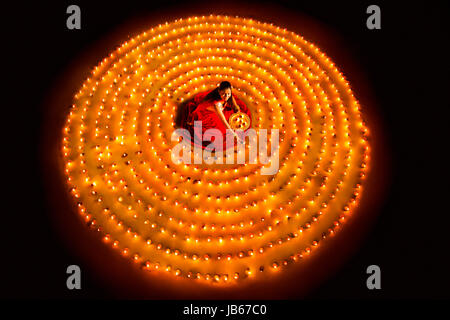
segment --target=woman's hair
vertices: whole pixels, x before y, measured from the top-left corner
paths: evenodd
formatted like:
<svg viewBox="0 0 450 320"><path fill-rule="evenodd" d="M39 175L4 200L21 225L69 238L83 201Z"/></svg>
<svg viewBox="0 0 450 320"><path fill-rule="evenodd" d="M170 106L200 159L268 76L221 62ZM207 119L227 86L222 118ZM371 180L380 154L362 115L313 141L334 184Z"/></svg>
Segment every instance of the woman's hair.
<svg viewBox="0 0 450 320"><path fill-rule="evenodd" d="M222 81L219 86L219 90L223 90L229 88L231 89L231 83L227 81Z"/></svg>
<svg viewBox="0 0 450 320"><path fill-rule="evenodd" d="M217 87L209 93L208 94L204 99L205 100L220 100L221 98L220 93L219 95L219 90L223 90L229 88L231 89L231 83L227 81L222 81L218 87Z"/></svg>

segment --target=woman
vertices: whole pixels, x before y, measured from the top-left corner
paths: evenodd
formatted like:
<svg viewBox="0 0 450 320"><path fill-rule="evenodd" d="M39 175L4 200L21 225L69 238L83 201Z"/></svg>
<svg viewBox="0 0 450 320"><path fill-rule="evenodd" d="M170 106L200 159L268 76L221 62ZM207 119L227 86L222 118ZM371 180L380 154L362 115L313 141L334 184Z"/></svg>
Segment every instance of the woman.
<svg viewBox="0 0 450 320"><path fill-rule="evenodd" d="M192 126L194 125L194 121L201 121L201 133L202 137L206 130L211 129L218 129L222 134L222 147L225 149L231 146L226 146L226 141L227 129L230 130L229 133L237 137L237 135L228 122L229 117L234 113L239 111L245 113L251 118L250 111L242 101L232 93L232 87L229 81L222 81L218 87L210 91L200 93L195 96L191 104L190 109L193 110L188 116L187 122ZM210 144L210 141L206 141L200 144L201 138L198 131L197 133L194 129L194 143L200 145L204 148Z"/></svg>

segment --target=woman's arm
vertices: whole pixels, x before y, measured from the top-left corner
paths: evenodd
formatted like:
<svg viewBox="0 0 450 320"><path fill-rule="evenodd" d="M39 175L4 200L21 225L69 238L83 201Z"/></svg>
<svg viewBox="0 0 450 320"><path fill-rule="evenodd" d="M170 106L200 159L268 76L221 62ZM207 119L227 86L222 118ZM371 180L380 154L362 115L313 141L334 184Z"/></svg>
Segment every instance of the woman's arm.
<svg viewBox="0 0 450 320"><path fill-rule="evenodd" d="M215 107L216 111L219 115L220 118L228 129L232 130L232 129L225 117L221 108L221 104L217 103L216 102Z"/></svg>

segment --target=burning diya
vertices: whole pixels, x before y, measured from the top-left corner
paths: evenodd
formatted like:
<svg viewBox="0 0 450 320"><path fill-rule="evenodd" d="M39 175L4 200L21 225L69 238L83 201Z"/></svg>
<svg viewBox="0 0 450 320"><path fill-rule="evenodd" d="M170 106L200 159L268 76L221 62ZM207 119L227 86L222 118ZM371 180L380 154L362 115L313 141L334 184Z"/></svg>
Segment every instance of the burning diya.
<svg viewBox="0 0 450 320"><path fill-rule="evenodd" d="M249 128L250 124L250 119L248 115L244 113L240 112L237 112L230 116L229 120L231 128L234 129L240 129L245 130Z"/></svg>
<svg viewBox="0 0 450 320"><path fill-rule="evenodd" d="M368 131L361 116L360 107L344 77L329 58L314 45L299 35L271 24L240 17L210 15L179 19L153 28L127 41L98 65L76 94L63 131L62 152L67 180L80 214L90 226L101 233L105 242L147 270L166 273L214 285L237 285L251 278L263 280L266 273L280 272L308 258L312 250L321 246L321 241L336 232L358 205L369 164ZM226 150L216 149L209 153L174 132L179 128L175 122L182 106L202 93L212 91L225 81L232 84L220 92L221 103L211 103L212 109L230 132L241 134L241 142ZM183 140L183 150L192 151L192 156L215 161L174 161L173 150ZM224 116L227 100L234 96L240 107ZM252 153L268 161L248 161ZM224 161L239 155L246 161ZM270 172L263 171L268 165L276 168Z"/></svg>

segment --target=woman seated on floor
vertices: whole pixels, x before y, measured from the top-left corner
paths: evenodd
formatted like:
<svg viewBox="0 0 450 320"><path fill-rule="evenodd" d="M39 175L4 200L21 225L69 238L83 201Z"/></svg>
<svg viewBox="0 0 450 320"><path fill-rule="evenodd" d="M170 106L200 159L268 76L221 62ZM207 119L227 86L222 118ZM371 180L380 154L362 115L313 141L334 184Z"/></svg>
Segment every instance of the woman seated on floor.
<svg viewBox="0 0 450 320"><path fill-rule="evenodd" d="M196 141L202 141L203 134L209 129L218 129L222 135L222 143L223 149L230 147L226 145L226 140L227 134L232 134L240 139L230 125L228 120L233 113L237 112L241 112L248 115L251 123L251 117L250 112L245 103L241 100L233 93L231 84L227 81L222 81L219 86L212 90L204 92L198 93L188 105L189 114L186 117L185 128L194 133L194 143L201 145L203 149L212 142L206 141L200 144ZM194 130L194 121L201 121L201 138L199 133Z"/></svg>

